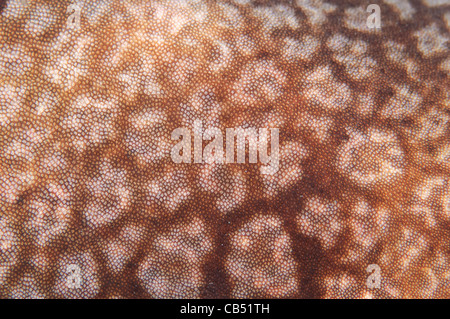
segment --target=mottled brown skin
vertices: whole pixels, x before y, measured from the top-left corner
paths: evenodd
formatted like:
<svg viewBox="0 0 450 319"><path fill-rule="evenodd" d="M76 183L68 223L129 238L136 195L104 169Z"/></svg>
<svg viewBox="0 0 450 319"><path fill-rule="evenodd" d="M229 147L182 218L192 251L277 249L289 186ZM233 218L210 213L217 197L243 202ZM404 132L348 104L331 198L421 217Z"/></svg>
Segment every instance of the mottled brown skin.
<svg viewBox="0 0 450 319"><path fill-rule="evenodd" d="M222 2L88 1L82 4L80 29L72 29L67 25L69 1L37 1L24 6L17 1L2 2L0 26L0 147L0 297L5 298L399 298L450 298L450 122L449 67L450 3L431 6L431 1L373 1L381 6L382 29L370 31L366 25L368 1L226 1ZM202 118L204 127L275 127L280 129L280 170L272 177L260 174L261 164L174 164L170 156L171 132L178 127L192 128L193 120ZM67 266L71 263L81 267L82 288L67 288ZM366 287L369 264L381 266L381 288Z"/></svg>

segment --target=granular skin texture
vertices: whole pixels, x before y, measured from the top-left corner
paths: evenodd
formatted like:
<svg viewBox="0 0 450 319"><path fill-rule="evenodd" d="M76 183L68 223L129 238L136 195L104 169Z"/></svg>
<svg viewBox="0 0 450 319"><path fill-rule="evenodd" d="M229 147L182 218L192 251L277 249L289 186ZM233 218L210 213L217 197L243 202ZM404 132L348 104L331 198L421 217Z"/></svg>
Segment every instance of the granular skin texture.
<svg viewBox="0 0 450 319"><path fill-rule="evenodd" d="M324 1L316 0L276 1L108 1L76 1L80 9L79 29L74 26L72 1L8 1L0 5L0 298L450 298L450 53L450 3L445 0ZM171 132L180 126L192 130L194 120L201 120L204 128L279 128L280 168L274 175L261 174L261 164L177 164L171 160ZM373 2L380 6L381 29L367 28L367 6ZM368 266L376 263L381 271L380 288L367 286ZM79 267L80 287L75 289L67 283L71 267Z"/></svg>

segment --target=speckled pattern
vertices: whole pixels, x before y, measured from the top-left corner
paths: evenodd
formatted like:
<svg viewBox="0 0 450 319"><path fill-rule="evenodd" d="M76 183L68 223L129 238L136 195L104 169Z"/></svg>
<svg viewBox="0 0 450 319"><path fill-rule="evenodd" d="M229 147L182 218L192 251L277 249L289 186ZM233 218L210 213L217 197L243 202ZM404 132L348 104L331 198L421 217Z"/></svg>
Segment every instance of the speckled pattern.
<svg viewBox="0 0 450 319"><path fill-rule="evenodd" d="M450 298L450 53L450 1L444 0L323 1L319 0L274 1L147 1L133 0L75 1L12 0L0 5L0 298L384 298ZM175 164L170 157L172 131L180 126L191 129L195 120L201 120L205 128L279 128L280 166L276 175L261 174L261 164ZM368 29L366 7L373 2L380 6L381 29ZM366 285L370 263L381 268L381 288L371 288ZM80 288L70 287L67 280L71 264L81 269ZM69 19L73 2L81 7L79 29Z"/></svg>

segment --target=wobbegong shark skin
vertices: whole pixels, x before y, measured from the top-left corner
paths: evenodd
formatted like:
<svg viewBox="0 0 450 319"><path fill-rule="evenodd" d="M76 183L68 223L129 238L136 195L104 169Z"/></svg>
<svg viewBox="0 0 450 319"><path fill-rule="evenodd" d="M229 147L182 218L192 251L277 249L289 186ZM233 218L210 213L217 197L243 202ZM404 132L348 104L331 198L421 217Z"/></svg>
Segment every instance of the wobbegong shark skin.
<svg viewBox="0 0 450 319"><path fill-rule="evenodd" d="M331 0L258 1L151 1L131 0L78 1L10 0L0 4L0 298L450 298L450 4L448 0L335 1ZM279 170L274 174L261 174L261 163L173 163L169 152L175 144L170 132L182 126L191 130L196 120L201 120L204 128L279 128ZM379 6L380 27L370 27L371 18L370 4ZM371 277L377 272L379 281L374 286Z"/></svg>

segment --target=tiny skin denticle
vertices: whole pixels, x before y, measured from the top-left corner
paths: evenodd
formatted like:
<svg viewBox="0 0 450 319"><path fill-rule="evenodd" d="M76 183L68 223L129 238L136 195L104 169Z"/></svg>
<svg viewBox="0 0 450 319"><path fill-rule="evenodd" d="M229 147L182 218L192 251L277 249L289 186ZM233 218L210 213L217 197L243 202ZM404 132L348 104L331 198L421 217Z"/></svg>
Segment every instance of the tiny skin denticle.
<svg viewBox="0 0 450 319"><path fill-rule="evenodd" d="M0 298L450 298L450 2L446 0L297 0L287 1L251 0L207 1L81 0L77 1L9 0L0 3ZM186 132L183 142L175 132Z"/></svg>

